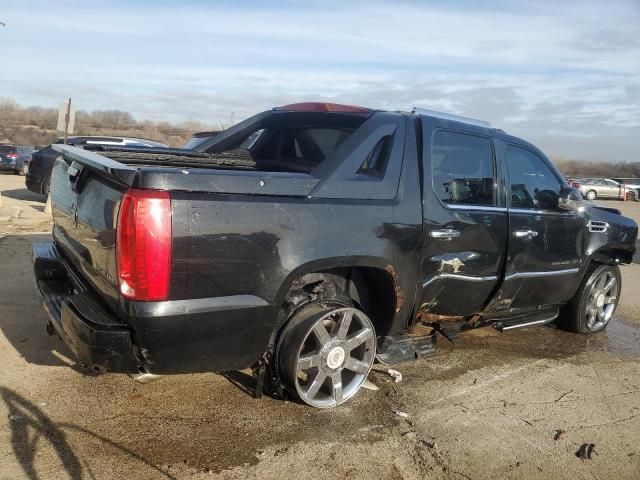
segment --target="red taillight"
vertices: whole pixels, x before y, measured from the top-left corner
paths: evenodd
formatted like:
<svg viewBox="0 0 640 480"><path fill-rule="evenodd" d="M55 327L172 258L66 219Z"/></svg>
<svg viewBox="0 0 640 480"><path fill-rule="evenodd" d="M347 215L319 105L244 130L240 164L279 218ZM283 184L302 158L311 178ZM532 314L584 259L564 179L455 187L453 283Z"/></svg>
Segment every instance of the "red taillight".
<svg viewBox="0 0 640 480"><path fill-rule="evenodd" d="M305 102L303 103L296 103L274 108L274 110L281 111L306 112L323 112L346 113L370 113L369 109L362 107L332 103L310 102Z"/></svg>
<svg viewBox="0 0 640 480"><path fill-rule="evenodd" d="M18 155L17 153L11 153L5 156L8 158L15 159L17 159Z"/></svg>
<svg viewBox="0 0 640 480"><path fill-rule="evenodd" d="M125 194L121 203L117 226L116 254L120 292L125 298L142 301L159 301L168 299L171 270L171 244L172 236L170 196L168 192L132 189Z"/></svg>

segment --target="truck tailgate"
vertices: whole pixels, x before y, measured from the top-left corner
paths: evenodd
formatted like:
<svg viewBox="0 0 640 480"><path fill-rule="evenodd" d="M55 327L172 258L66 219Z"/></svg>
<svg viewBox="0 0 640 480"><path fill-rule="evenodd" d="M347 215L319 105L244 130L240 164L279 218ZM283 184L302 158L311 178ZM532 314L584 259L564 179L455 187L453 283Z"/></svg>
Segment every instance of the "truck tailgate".
<svg viewBox="0 0 640 480"><path fill-rule="evenodd" d="M84 164L74 161L70 164L59 158L55 163L51 178L51 192L54 223L53 236L58 246L73 265L91 285L99 296L115 311L118 301L118 288L115 243L116 245L116 225L119 206L123 196L128 187L121 179L104 169L94 168L89 164ZM82 151L83 155L90 153Z"/></svg>

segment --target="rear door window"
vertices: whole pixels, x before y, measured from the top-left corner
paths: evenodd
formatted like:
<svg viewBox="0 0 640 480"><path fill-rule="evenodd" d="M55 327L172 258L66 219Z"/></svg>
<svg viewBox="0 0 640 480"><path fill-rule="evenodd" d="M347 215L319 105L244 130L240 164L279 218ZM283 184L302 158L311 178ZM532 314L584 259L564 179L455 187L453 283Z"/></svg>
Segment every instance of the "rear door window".
<svg viewBox="0 0 640 480"><path fill-rule="evenodd" d="M447 205L495 206L497 197L493 150L491 140L487 137L443 130L439 130L434 134L432 148L432 170L433 188L440 201Z"/></svg>

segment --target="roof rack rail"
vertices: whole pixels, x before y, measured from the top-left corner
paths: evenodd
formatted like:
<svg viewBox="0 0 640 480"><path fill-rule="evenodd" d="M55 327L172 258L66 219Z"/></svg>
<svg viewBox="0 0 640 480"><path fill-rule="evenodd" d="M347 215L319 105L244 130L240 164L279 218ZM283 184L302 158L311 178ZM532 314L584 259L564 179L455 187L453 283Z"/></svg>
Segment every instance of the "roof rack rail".
<svg viewBox="0 0 640 480"><path fill-rule="evenodd" d="M488 122L471 118L448 113L440 112L432 110L422 108L414 107L411 113L425 115L442 119L455 121L469 124L487 128L493 128L491 124Z"/></svg>

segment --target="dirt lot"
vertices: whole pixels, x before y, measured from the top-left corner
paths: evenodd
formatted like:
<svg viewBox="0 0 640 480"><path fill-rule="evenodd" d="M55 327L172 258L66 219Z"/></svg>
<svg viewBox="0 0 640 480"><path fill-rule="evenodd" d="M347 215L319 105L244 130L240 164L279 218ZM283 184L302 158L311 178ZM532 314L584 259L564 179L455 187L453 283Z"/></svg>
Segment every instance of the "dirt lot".
<svg viewBox="0 0 640 480"><path fill-rule="evenodd" d="M3 204L0 216L0 479L223 478L437 478L460 479L503 478L640 478L640 264L623 267L624 288L621 306L607 331L593 336L579 336L543 326L500 334L489 328L469 333L456 347L441 341L437 356L398 367L403 375L403 382L392 384L381 365L370 376L378 391L364 390L355 400L331 411L315 410L290 402L268 398L254 400L247 392L253 380L244 373L189 375L164 378L147 385L136 384L125 375L88 376L74 367L62 342L45 333L46 316L33 291L30 258L31 243L48 237L49 217L43 213L43 200L23 189L23 177L0 175ZM640 221L640 203L609 202ZM592 460L581 460L574 455L582 443L596 444ZM393 412L406 412L406 419Z"/></svg>

